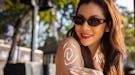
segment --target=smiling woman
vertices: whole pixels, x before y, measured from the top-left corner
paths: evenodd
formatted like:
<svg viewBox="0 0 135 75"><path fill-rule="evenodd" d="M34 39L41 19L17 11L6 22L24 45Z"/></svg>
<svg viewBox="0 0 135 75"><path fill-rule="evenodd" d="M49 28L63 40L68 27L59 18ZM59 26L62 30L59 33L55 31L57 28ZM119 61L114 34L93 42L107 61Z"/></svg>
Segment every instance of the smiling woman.
<svg viewBox="0 0 135 75"><path fill-rule="evenodd" d="M61 45L59 46L56 59L56 71L57 75L123 75L123 70L122 65L125 49L124 39L123 37L122 30L121 26L123 22L122 20L123 20L121 15L116 8L114 3L113 0L80 0L75 16L74 15L72 19L74 23L74 24L73 28L70 29L67 34L67 37Z"/></svg>

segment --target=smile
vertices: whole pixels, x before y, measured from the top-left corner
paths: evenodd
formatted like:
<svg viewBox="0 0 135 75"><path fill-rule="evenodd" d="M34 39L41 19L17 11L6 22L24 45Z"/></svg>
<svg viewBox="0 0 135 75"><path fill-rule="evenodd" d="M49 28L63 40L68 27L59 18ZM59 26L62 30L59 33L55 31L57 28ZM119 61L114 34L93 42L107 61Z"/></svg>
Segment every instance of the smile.
<svg viewBox="0 0 135 75"><path fill-rule="evenodd" d="M83 39L87 39L93 36L93 34L85 34L81 33L81 38Z"/></svg>

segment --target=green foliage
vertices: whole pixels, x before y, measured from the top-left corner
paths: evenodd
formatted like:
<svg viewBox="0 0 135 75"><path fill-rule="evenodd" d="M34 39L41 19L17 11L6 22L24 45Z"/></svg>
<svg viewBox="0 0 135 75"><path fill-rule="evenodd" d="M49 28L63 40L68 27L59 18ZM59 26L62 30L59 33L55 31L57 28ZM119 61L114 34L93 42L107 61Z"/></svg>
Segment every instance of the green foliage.
<svg viewBox="0 0 135 75"><path fill-rule="evenodd" d="M128 11L126 7L120 6L119 5L119 9L120 9L122 13L125 17L128 22L127 21L128 24L124 27L125 29L124 34L125 32L125 39L126 47L128 55L128 60L131 61L135 62L135 58L134 60L133 55L135 55L135 34L134 21L134 15L133 17L134 13L133 11Z"/></svg>
<svg viewBox="0 0 135 75"><path fill-rule="evenodd" d="M134 12L132 11L128 11L128 9L126 7L122 6L118 6L119 9L127 21L127 25L124 27L125 31L124 29L125 36L125 40L126 46L129 56L130 56L131 51L132 52L135 52L135 34L134 21ZM131 57L129 57L129 58L130 58Z"/></svg>
<svg viewBox="0 0 135 75"><path fill-rule="evenodd" d="M131 52L135 52L135 45L134 47L135 43L135 40L134 29L129 27L126 27L125 30L125 40L127 49L129 53Z"/></svg>
<svg viewBox="0 0 135 75"><path fill-rule="evenodd" d="M27 6L22 3L13 2L10 0L5 0L5 5L3 9L4 10L3 14L10 14L9 18L10 17L18 18L18 16L20 16L27 10L28 6Z"/></svg>
<svg viewBox="0 0 135 75"><path fill-rule="evenodd" d="M40 12L39 14L40 16L40 20L46 22L44 23L49 23L49 22L51 18L51 10L48 10L44 12Z"/></svg>
<svg viewBox="0 0 135 75"><path fill-rule="evenodd" d="M77 9L77 5L79 1L80 0L49 0L52 1L53 6L54 7L50 9L45 11L39 12L40 20L40 22L42 22L45 24L43 25L49 27L43 32L45 33L39 34L39 35L41 39L46 39L45 38L45 37L41 37L46 34L46 38L47 37L49 37L49 33L54 33L52 32L52 28L51 26L52 22L56 22L61 26L57 29L61 29L57 32L60 34L59 37L61 41L64 37L65 38L66 33L64 32L67 32L73 25L71 21L71 17L74 13L75 15L76 7ZM29 6L25 4L17 2L13 0L4 0L5 4L4 9L3 7L3 11L4 12L0 13L0 34L7 32L7 30L6 30L8 25L14 25L17 19L21 17L28 8ZM125 39L126 45L128 52L128 53L135 52L135 46L134 48L135 42L135 37L134 26L134 22L133 11L128 11L126 7L121 6L117 7L121 10L121 12L126 18L128 22L128 24L129 25L125 26ZM59 12L59 16L58 14ZM40 28L39 30L41 30ZM46 40L42 40L44 41ZM4 26L6 27L3 27Z"/></svg>
<svg viewBox="0 0 135 75"><path fill-rule="evenodd" d="M58 21L57 16L58 16L57 13L62 11L64 11L60 14L65 18L70 17L66 15L65 12L69 12L70 8L67 6L71 5L73 7L72 10L74 11L69 14L75 13L73 12L76 10L73 10L77 7L77 3L80 1L78 0L55 0L51 1L53 2L53 8L52 9L40 12L39 11L40 19L46 23L51 23L49 22L53 20L54 21ZM64 15L62 15L62 14L63 14Z"/></svg>
<svg viewBox="0 0 135 75"><path fill-rule="evenodd" d="M58 34L59 38L58 40L62 40L64 39L66 34L65 32L66 32L73 26L71 22L67 22L67 21L71 21L71 17L74 13L76 8L79 1L80 0L53 0L52 3L53 3L53 7L52 9L40 12L39 13L41 22L42 21L43 21L45 26L48 25L49 25L47 31L46 29L47 36L49 39L49 34L52 33L52 26L51 28L52 22L56 21L54 22L57 22L60 26L61 27L57 28L59 30L57 31L59 35ZM66 20L67 23L66 24L64 20ZM47 41L47 40L48 39L44 40ZM51 35L50 37L52 37ZM59 13L61 14L58 14Z"/></svg>
<svg viewBox="0 0 135 75"><path fill-rule="evenodd" d="M25 4L14 2L16 1L8 0L4 0L4 5L3 10L0 14L0 34L4 34L5 35L8 31L8 27L9 25L13 25L13 27L17 19L21 17L21 16L25 11L28 7L29 6L23 5Z"/></svg>

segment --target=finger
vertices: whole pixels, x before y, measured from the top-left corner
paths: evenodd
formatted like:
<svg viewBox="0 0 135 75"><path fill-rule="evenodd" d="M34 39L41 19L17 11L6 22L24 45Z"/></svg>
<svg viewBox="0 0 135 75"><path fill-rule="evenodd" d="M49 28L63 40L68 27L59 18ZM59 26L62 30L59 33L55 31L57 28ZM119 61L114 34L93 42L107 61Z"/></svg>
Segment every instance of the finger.
<svg viewBox="0 0 135 75"><path fill-rule="evenodd" d="M82 71L91 72L92 69L79 66L72 66L72 68L77 70Z"/></svg>
<svg viewBox="0 0 135 75"><path fill-rule="evenodd" d="M82 70L82 67L74 67L76 68L72 68L71 74L78 75L88 75L92 73L84 72L86 71Z"/></svg>
<svg viewBox="0 0 135 75"><path fill-rule="evenodd" d="M73 66L72 69L78 71L78 72L82 72L83 74L83 72L90 73L92 72L92 69L79 66Z"/></svg>
<svg viewBox="0 0 135 75"><path fill-rule="evenodd" d="M78 69L81 71L81 75L93 74L94 75L103 75L103 71L101 71L94 69L82 67L76 67L76 69Z"/></svg>
<svg viewBox="0 0 135 75"><path fill-rule="evenodd" d="M72 74L76 75L74 74L79 75L90 75L88 74L95 75L103 75L103 73L104 72L93 69L83 67L77 66L73 66L72 69L73 74L72 72Z"/></svg>
<svg viewBox="0 0 135 75"><path fill-rule="evenodd" d="M80 75L80 70L78 69L73 68L69 68L68 70L71 74L76 75Z"/></svg>
<svg viewBox="0 0 135 75"><path fill-rule="evenodd" d="M70 73L73 75L79 75L79 74L71 70Z"/></svg>
<svg viewBox="0 0 135 75"><path fill-rule="evenodd" d="M104 72L100 71L93 69L84 68L84 72L92 75L103 75L103 73Z"/></svg>
<svg viewBox="0 0 135 75"><path fill-rule="evenodd" d="M72 70L73 69L83 70L84 67L78 66L72 66Z"/></svg>
<svg viewBox="0 0 135 75"><path fill-rule="evenodd" d="M72 71L76 73L78 74L76 75L91 75L89 74L94 75L100 75L102 74L98 73L98 71L94 69L87 68L83 67L74 66L73 68L72 66Z"/></svg>

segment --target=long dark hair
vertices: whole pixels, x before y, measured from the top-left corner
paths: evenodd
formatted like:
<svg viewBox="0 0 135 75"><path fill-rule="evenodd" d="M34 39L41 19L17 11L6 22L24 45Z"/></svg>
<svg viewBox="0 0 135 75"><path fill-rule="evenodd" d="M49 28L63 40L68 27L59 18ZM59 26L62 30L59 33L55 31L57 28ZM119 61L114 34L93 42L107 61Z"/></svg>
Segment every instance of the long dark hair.
<svg viewBox="0 0 135 75"><path fill-rule="evenodd" d="M80 0L79 4L78 5L78 9L77 7L76 13L77 15L80 6L83 4L87 4L91 2L92 2L100 6L103 10L105 18L106 18L108 27L110 31L109 32L105 32L101 40L101 46L100 44L102 52L104 54L104 58L105 62L103 65L104 65L104 75L123 75L123 70L122 65L125 49L124 39L122 34L122 30L121 26L123 21L121 20L123 20L121 15L116 8L114 4L113 0ZM92 59L90 51L88 48L89 47L85 47L82 45L81 44L77 35L75 31L75 26L74 26L68 31L67 36L67 37L69 36L73 36L80 44L81 49L85 67L90 68L94 68L93 64L91 63L93 62Z"/></svg>

